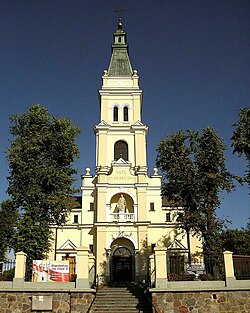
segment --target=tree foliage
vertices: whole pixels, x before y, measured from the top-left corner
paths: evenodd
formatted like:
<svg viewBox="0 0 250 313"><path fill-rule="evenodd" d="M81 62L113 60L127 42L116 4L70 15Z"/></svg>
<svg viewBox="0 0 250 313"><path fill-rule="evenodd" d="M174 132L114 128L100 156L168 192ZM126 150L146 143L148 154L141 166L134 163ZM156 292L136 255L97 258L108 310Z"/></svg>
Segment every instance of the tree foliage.
<svg viewBox="0 0 250 313"><path fill-rule="evenodd" d="M232 152L237 153L241 156L243 154L244 154L248 163L247 166L246 174L244 175L243 179L248 185L250 189L250 108L244 108L240 110L239 118L239 122L234 125L236 127L233 133L232 140L232 145L234 149Z"/></svg>
<svg viewBox="0 0 250 313"><path fill-rule="evenodd" d="M162 195L168 199L173 207L180 206L184 208L184 213L180 220L182 228L193 233L202 235L204 244L203 248L205 253L209 255L218 253L219 246L217 236L223 223L216 216L216 210L220 205L220 200L219 193L224 190L230 192L233 186L232 180L232 176L227 170L225 166L225 159L224 154L225 146L212 127L208 127L201 132L187 131L185 132L181 131L169 135L166 139L161 141L157 149L158 153L156 163L161 170L163 175L163 182Z"/></svg>
<svg viewBox="0 0 250 313"><path fill-rule="evenodd" d="M9 248L13 246L15 241L16 235L16 228L18 223L18 219L19 215L17 211L14 206L14 203L10 200L6 200L1 203L0 212L0 261L4 261L6 258L6 253L8 252Z"/></svg>
<svg viewBox="0 0 250 313"><path fill-rule="evenodd" d="M80 132L79 127L73 125L69 119L51 117L47 109L40 105L32 105L26 113L11 116L11 122L10 133L14 137L8 150L9 174L8 180L9 184L7 191L11 198L15 207L20 211L20 219L17 234L16 249L21 250L28 253L30 258L42 258L49 248L49 243L50 233L49 224L53 223L60 225L66 221L67 215L72 206L72 197L68 197L77 191L72 186L75 180L74 175L77 171L72 167L72 163L78 158L79 152L75 140Z"/></svg>
<svg viewBox="0 0 250 313"><path fill-rule="evenodd" d="M239 230L237 229L229 229L222 231L221 235L221 239L223 244L223 250L227 250L233 252L233 254L238 255L250 255L250 233L249 229L243 229L243 228Z"/></svg>

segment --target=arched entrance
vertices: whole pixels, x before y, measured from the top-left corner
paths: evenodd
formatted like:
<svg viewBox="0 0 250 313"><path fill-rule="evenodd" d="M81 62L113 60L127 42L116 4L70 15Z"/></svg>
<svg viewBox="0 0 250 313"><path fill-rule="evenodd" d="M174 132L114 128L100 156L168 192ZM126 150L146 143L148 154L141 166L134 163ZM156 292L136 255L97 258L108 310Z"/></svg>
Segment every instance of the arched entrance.
<svg viewBox="0 0 250 313"><path fill-rule="evenodd" d="M110 273L111 282L130 282L134 280L134 269L135 265L134 256L134 247L133 243L129 240L125 238L119 238L114 241L111 246Z"/></svg>

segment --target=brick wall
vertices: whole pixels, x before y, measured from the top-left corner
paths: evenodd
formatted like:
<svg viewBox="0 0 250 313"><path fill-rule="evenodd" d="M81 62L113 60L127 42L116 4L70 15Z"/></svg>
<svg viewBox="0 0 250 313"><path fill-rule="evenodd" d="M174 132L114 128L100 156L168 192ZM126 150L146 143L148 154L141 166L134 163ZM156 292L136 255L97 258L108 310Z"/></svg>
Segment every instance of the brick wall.
<svg viewBox="0 0 250 313"><path fill-rule="evenodd" d="M166 292L152 293L152 301L157 313L190 313L188 312L197 313L250 313L250 291L229 291L225 292L207 291L201 292Z"/></svg>
<svg viewBox="0 0 250 313"><path fill-rule="evenodd" d="M52 295L52 311L46 311L46 313L50 312L57 313L66 313L70 312L75 313L83 313L87 312L94 298L94 295L90 293L70 292L43 292L45 293L37 292L9 292L0 292L0 313L37 313L41 313L44 311L31 311L32 307L32 296L39 296L43 295L50 296Z"/></svg>

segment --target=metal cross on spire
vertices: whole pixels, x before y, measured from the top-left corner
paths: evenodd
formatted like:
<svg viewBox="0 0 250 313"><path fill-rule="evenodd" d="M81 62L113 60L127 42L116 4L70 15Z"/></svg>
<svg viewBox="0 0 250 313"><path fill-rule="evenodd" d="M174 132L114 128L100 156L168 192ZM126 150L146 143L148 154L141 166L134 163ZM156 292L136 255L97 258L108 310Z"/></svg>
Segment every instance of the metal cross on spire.
<svg viewBox="0 0 250 313"><path fill-rule="evenodd" d="M126 11L126 10L122 8L118 8L113 11L113 12L118 14L118 30L122 30L122 13Z"/></svg>
<svg viewBox="0 0 250 313"><path fill-rule="evenodd" d="M118 13L119 17L120 19L122 14L120 14L126 11L126 10L122 8L118 8L116 9L112 12L117 13Z"/></svg>

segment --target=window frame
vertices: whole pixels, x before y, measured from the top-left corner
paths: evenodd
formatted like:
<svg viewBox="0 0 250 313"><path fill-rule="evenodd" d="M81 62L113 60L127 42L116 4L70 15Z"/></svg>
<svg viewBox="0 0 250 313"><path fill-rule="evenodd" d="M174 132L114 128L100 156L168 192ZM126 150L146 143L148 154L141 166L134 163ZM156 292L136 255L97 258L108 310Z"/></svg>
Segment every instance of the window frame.
<svg viewBox="0 0 250 313"><path fill-rule="evenodd" d="M154 202L150 202L150 210L148 211L155 211L155 207Z"/></svg>
<svg viewBox="0 0 250 313"><path fill-rule="evenodd" d="M89 211L92 211L90 212L95 211L94 206L94 202L90 202L89 205Z"/></svg>
<svg viewBox="0 0 250 313"><path fill-rule="evenodd" d="M167 222L171 222L171 213L169 212L167 212L165 216L165 221Z"/></svg>
<svg viewBox="0 0 250 313"><path fill-rule="evenodd" d="M123 121L125 122L129 122L129 110L128 106L124 106L123 109Z"/></svg>
<svg viewBox="0 0 250 313"><path fill-rule="evenodd" d="M128 161L129 157L128 145L126 141L122 140L119 140L115 142L114 147L114 160L116 161L120 159L121 157L124 161ZM123 144L125 145L122 147L117 146L120 144L120 145ZM118 155L119 153L119 157ZM121 153L122 152L124 153ZM124 154L126 155L123 155Z"/></svg>
<svg viewBox="0 0 250 313"><path fill-rule="evenodd" d="M113 108L113 122L119 122L119 109L117 105L116 104Z"/></svg>
<svg viewBox="0 0 250 313"><path fill-rule="evenodd" d="M79 215L78 214L74 214L73 217L73 223L75 224L79 224Z"/></svg>

